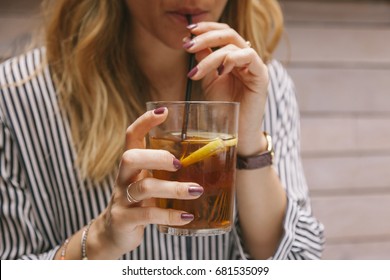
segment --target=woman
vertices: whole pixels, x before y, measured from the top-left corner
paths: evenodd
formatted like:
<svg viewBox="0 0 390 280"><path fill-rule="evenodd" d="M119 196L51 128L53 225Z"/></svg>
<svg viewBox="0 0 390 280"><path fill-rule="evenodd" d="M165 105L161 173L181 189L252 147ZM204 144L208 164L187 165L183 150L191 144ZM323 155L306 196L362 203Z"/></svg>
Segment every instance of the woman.
<svg viewBox="0 0 390 280"><path fill-rule="evenodd" d="M0 69L1 95L0 103L1 131L0 167L1 237L0 255L2 259L26 258L57 259L267 259L307 259L320 258L323 244L323 227L312 215L299 153L299 116L292 82L281 65L270 57L282 32L282 16L277 2L272 0L206 0L189 1L175 0L116 0L108 1L86 0L63 0L46 3L45 42L43 47L4 62ZM184 225L193 219L192 213L159 209L151 203L155 197L195 199L203 193L202 186L186 183L163 182L147 177L149 169L177 170L181 164L168 152L146 150L143 138L152 127L164 122L168 112L164 107L144 113L146 100L183 100L187 76L194 81L193 99L237 101L241 103L240 109L238 155L243 162L263 154L269 144L263 130L273 137L275 151L274 166L249 166L237 171L237 215L234 229L228 234L210 237L177 237L158 233L155 224ZM196 55L197 65L186 74L189 52ZM126 199L128 191L138 204ZM189 25L185 19L190 15L194 23Z"/></svg>

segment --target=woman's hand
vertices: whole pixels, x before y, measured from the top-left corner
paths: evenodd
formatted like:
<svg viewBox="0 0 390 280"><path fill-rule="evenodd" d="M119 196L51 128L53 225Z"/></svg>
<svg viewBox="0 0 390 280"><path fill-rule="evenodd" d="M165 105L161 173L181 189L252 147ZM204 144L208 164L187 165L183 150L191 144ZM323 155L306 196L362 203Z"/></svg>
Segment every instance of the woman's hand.
<svg viewBox="0 0 390 280"><path fill-rule="evenodd" d="M259 56L238 33L227 25L222 23L210 22L202 22L195 25L190 25L189 29L192 34L197 35L193 39L185 38L183 47L190 53L195 53L198 65L189 72L188 76L194 80L202 80L202 84L207 100L220 100L240 102L239 137L238 153L241 155L249 155L259 152L265 145L265 140L260 131L264 113L267 96L268 78L268 72L267 67Z"/></svg>
<svg viewBox="0 0 390 280"><path fill-rule="evenodd" d="M162 209L155 206L153 198L195 199L199 197L204 189L195 183L183 183L158 180L148 176L148 170L165 170L174 172L181 167L180 163L169 151L159 150L151 150L145 149L145 142L144 138L151 128L160 124L167 118L167 108L160 108L153 111L148 111L128 127L126 134L126 150L123 154L111 200L108 207L93 224L95 233L95 240L91 240L88 250L94 254L96 258L105 259L118 258L139 246L143 238L144 227L149 224L184 225L190 222L194 216L190 213L169 209ZM130 201L126 198L130 194Z"/></svg>
<svg viewBox="0 0 390 280"><path fill-rule="evenodd" d="M188 52L196 54L198 65L189 72L188 76L195 80L202 80L203 89L208 100L223 100L240 102L240 109L238 145L237 153L242 156L254 155L266 150L267 142L261 130L267 97L268 82L269 80L267 67L254 49L250 48L244 39L235 31L225 24L210 22L202 22L188 27L191 33L197 36L193 40L187 38L183 46ZM256 259L269 258L275 251L283 234L283 222L286 206L286 195L277 175L273 168L264 168L248 171L237 172L237 204L241 231L244 243L252 258Z"/></svg>

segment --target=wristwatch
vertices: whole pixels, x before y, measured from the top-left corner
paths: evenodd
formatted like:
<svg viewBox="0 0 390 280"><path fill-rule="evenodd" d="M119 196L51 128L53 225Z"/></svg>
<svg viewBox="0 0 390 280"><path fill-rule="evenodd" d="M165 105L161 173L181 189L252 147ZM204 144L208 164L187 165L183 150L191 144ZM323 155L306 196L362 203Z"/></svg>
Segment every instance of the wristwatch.
<svg viewBox="0 0 390 280"><path fill-rule="evenodd" d="M270 135L265 132L263 132L266 138L267 142L267 150L257 155L252 156L244 157L237 155L237 161L236 168L240 170L246 170L257 169L272 165L273 163L274 152L273 148L272 139Z"/></svg>

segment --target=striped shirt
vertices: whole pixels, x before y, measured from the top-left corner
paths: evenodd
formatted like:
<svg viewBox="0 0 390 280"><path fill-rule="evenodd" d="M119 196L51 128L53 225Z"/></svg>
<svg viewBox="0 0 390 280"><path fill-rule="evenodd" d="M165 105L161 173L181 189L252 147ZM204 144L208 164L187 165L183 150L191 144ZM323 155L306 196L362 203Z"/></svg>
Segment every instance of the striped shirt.
<svg viewBox="0 0 390 280"><path fill-rule="evenodd" d="M74 162L75 150L70 131L69 120L59 106L57 93L51 77L49 68L42 63L45 53L43 49L35 49L23 55L7 60L0 65L0 259L52 259L64 240L83 227L105 209L111 196L114 178L109 176L99 184L87 179L82 179ZM313 259L320 258L324 243L323 226L312 214L308 194L308 189L301 164L299 142L299 111L297 106L293 83L280 63L274 60L269 63L270 86L263 129L271 134L274 140L275 156L274 164L288 195L288 202L284 222L284 235L273 257L275 259ZM142 244L131 252L124 255L122 259L246 259L250 257L244 249L237 218L231 233L209 237L187 237L166 235L158 232L155 225L146 226Z"/></svg>

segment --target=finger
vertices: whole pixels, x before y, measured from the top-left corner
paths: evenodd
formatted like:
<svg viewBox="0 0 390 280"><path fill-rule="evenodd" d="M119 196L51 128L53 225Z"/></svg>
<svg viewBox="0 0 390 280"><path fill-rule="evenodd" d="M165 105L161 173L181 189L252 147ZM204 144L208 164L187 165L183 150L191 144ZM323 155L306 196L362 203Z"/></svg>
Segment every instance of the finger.
<svg viewBox="0 0 390 280"><path fill-rule="evenodd" d="M224 58L228 52L228 48L237 48L233 46L226 46L223 50L219 50L215 52L213 52L209 49L202 50L196 54L196 58L198 62L197 66L189 71L188 75L191 79L196 80L204 79L204 84L205 82L206 87L211 84L217 79L220 72L223 68L223 62ZM191 71L195 72L195 74L191 76ZM209 55L213 55L210 58L206 59ZM198 73L200 68L202 70Z"/></svg>
<svg viewBox="0 0 390 280"><path fill-rule="evenodd" d="M205 49L200 51L195 54L196 61L199 63L201 61L213 52L211 49Z"/></svg>
<svg viewBox="0 0 390 280"><path fill-rule="evenodd" d="M190 182L185 182L169 181L161 180L153 178L145 178L129 185L126 189L127 193L126 195L130 196L135 202L147 199L154 198L166 198L188 200L195 199L202 195L204 191L203 187L196 183Z"/></svg>
<svg viewBox="0 0 390 280"><path fill-rule="evenodd" d="M265 66L263 62L256 52L256 51L250 48L246 48L244 49L240 49L228 52L225 56L223 61L221 65L223 65L223 72L220 71L219 75L231 72L235 68L246 68L248 72L254 76L263 77L264 66Z"/></svg>
<svg viewBox="0 0 390 280"><path fill-rule="evenodd" d="M181 164L179 160L173 155L169 152L165 150L136 149L135 149L131 149L124 152L120 164L117 182L119 186L128 186L132 181L134 177L139 174L140 170L157 170L176 171L181 168Z"/></svg>
<svg viewBox="0 0 390 280"><path fill-rule="evenodd" d="M263 68L261 67L263 64L261 59L253 49L249 48L241 49L233 45L228 45L210 54L201 61L196 66L197 70L194 75L191 76L191 79L195 80L199 80L203 78L210 73L218 73L219 75L231 72L233 68L241 68L245 67L248 68L249 72L254 75L261 75Z"/></svg>
<svg viewBox="0 0 390 280"><path fill-rule="evenodd" d="M154 127L164 122L168 114L168 108L162 107L154 110L148 111L135 120L126 130L126 149L139 148L144 148L144 138L147 133Z"/></svg>
<svg viewBox="0 0 390 280"><path fill-rule="evenodd" d="M231 44L235 45L240 48L248 48L247 42L233 29L229 28L229 29L216 30L212 30L201 34L195 37L190 40L184 39L184 43L183 46L188 52L193 53L197 52L206 48L211 48L222 47Z"/></svg>
<svg viewBox="0 0 390 280"><path fill-rule="evenodd" d="M159 224L175 226L183 225L187 224L193 220L195 215L182 211L170 209L165 209L154 207L148 207L140 208L142 207L131 208L131 217L127 217L136 225L143 225L145 226L149 224Z"/></svg>
<svg viewBox="0 0 390 280"><path fill-rule="evenodd" d="M190 32L195 35L199 35L206 32L213 30L219 30L228 29L232 28L227 24L225 23L215 22L198 22L200 23L190 25L187 27Z"/></svg>

